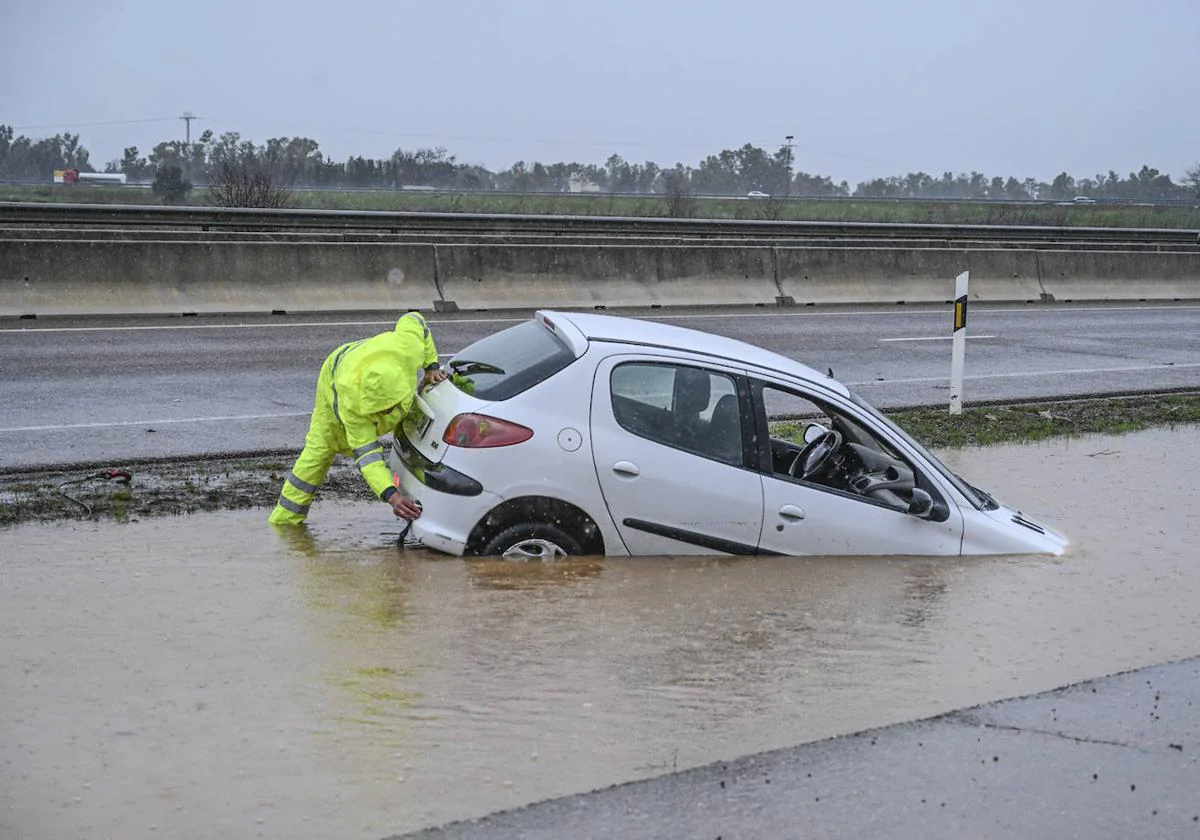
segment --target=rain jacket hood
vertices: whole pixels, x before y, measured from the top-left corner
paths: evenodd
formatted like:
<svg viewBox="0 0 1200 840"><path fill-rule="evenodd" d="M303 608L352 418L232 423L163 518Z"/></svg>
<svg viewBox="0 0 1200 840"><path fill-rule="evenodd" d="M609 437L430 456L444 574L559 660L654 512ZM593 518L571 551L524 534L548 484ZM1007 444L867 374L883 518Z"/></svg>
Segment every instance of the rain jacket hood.
<svg viewBox="0 0 1200 840"><path fill-rule="evenodd" d="M427 325L420 313L409 313L400 318L392 332L377 335L360 343L346 346L344 356L336 364L333 378L340 409L362 416L387 412L398 406L403 414L411 405L423 369L437 363L437 351Z"/></svg>

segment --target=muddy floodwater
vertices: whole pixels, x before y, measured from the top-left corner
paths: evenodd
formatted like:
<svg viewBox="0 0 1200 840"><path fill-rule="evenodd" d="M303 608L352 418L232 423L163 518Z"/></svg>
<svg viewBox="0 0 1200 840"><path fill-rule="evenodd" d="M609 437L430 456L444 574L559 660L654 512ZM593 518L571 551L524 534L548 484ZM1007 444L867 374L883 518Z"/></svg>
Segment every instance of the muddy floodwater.
<svg viewBox="0 0 1200 840"><path fill-rule="evenodd" d="M1074 544L1064 557L947 558L582 559L550 565L460 560L395 546L396 528L375 504L318 502L307 537L286 539L265 524L266 511L211 513L122 524L75 522L0 530L0 838L284 837L373 838L720 760L914 718L1200 653L1200 429L1187 428L945 453L946 461L969 480L1069 534Z"/></svg>

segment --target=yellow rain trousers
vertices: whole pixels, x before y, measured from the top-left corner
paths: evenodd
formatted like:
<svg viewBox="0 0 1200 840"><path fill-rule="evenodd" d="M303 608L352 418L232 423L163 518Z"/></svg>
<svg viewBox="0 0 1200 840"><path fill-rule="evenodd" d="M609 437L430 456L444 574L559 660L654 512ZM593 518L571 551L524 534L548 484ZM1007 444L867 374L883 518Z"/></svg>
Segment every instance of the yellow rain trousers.
<svg viewBox="0 0 1200 840"><path fill-rule="evenodd" d="M338 454L352 456L374 494L385 500L395 488L379 436L393 431L412 406L423 370L437 365L437 349L424 318L415 311L401 317L392 331L342 345L327 357L319 373L314 407L304 448L282 487L278 502L268 520L274 524L304 524L312 501Z"/></svg>

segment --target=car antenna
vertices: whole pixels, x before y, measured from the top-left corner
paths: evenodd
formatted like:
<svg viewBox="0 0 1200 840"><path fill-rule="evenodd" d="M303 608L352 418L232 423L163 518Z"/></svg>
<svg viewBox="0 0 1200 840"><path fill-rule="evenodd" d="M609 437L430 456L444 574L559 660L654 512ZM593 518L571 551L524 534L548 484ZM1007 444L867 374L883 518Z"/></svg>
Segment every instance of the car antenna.
<svg viewBox="0 0 1200 840"><path fill-rule="evenodd" d="M827 376L830 378L834 378L834 373L833 375L832 367L829 367L827 371Z"/></svg>

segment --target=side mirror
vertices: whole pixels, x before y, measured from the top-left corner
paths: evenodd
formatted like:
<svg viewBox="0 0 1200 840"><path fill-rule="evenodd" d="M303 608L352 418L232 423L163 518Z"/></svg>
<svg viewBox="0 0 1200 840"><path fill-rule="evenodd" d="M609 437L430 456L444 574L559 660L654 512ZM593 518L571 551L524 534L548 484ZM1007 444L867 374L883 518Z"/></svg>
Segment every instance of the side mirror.
<svg viewBox="0 0 1200 840"><path fill-rule="evenodd" d="M926 491L918 487L914 487L911 492L911 497L907 512L910 514L919 518L928 518L932 511L934 506L932 496Z"/></svg>
<svg viewBox="0 0 1200 840"><path fill-rule="evenodd" d="M811 443L827 433L827 429L819 423L809 423L804 427L803 439L806 444Z"/></svg>

